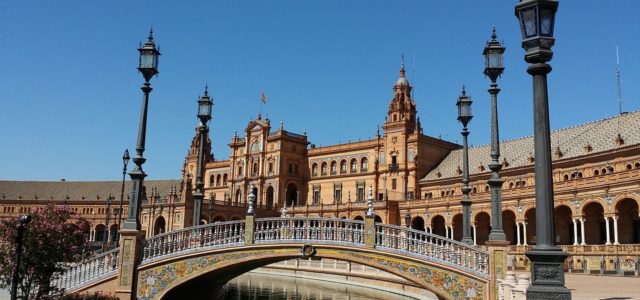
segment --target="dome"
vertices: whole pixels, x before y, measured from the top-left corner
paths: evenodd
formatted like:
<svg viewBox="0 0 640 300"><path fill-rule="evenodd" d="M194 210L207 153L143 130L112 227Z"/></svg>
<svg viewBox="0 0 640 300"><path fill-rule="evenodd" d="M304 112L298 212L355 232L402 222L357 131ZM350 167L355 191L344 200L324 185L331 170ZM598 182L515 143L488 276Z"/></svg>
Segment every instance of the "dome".
<svg viewBox="0 0 640 300"><path fill-rule="evenodd" d="M407 86L409 85L409 83L407 79L403 76L404 77L400 77L396 82L396 85Z"/></svg>

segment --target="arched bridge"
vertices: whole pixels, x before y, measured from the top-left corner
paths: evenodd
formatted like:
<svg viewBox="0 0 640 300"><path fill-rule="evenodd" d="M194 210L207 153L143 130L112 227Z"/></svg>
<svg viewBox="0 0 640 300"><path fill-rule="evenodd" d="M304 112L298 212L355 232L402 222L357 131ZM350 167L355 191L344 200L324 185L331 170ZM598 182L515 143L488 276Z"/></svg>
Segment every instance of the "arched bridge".
<svg viewBox="0 0 640 300"><path fill-rule="evenodd" d="M108 293L118 293L118 286L134 275L135 294L138 299L161 299L180 294L182 288L196 281L219 284L223 284L228 280L247 271L279 261L303 257L328 258L355 262L392 273L431 291L442 299L487 299L489 294L489 252L436 235L399 226L377 223L369 217L364 221L341 219L295 217L254 219L251 215L245 220L207 224L161 234L145 240L141 244L133 274L123 272L127 267L128 257L118 257L121 248L99 255L72 267L56 281L55 285L68 291L86 291L101 290Z"/></svg>

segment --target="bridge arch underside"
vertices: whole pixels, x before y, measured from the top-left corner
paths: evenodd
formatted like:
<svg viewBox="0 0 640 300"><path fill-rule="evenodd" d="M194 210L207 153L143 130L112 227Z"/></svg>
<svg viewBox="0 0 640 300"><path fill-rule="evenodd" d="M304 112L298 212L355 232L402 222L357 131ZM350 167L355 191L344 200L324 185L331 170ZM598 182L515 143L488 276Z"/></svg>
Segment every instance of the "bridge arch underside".
<svg viewBox="0 0 640 300"><path fill-rule="evenodd" d="M177 299L202 296L223 285L231 279L251 270L277 262L297 258L303 258L302 251L303 244L280 244L276 245L258 245L219 249L211 249L178 257L170 257L144 264L139 268L137 290L138 299ZM486 299L488 295L488 279L474 274L468 274L448 266L399 254L385 252L373 249L348 247L336 245L313 245L315 252L314 257L333 259L352 262L379 269L396 275L432 292L441 299Z"/></svg>

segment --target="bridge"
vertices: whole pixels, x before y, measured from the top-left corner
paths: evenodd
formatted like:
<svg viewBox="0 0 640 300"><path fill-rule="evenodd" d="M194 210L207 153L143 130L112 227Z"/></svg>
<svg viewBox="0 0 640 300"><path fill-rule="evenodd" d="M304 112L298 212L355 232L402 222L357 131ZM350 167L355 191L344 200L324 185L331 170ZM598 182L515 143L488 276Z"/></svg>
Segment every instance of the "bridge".
<svg viewBox="0 0 640 300"><path fill-rule="evenodd" d="M436 235L404 227L374 222L373 218L359 220L301 217L256 218L248 214L245 220L214 223L186 228L142 239L132 245L124 237L119 248L97 255L81 263L69 267L67 271L54 281L53 285L68 292L99 291L115 294L121 298L154 299L171 299L187 291L193 292L194 283L222 286L230 279L248 271L273 263L294 258L327 258L353 262L379 269L396 275L427 289L443 299L481 299L494 298L495 277L490 274L505 272L505 252L488 251ZM498 257L498 263L490 257ZM494 261L493 268L489 260Z"/></svg>

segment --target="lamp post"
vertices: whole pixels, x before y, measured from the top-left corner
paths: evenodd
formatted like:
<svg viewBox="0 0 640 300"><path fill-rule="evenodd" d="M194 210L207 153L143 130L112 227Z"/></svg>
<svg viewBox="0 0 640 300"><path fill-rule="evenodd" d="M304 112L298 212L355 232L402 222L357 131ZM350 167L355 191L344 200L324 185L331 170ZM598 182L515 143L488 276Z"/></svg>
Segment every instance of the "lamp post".
<svg viewBox="0 0 640 300"><path fill-rule="evenodd" d="M11 300L17 299L17 292L18 284L20 280L20 276L19 271L21 258L22 246L23 239L25 227L31 220L31 216L27 215L24 215L19 218L19 223L17 227L16 244L16 251L15 255L16 259L12 277Z"/></svg>
<svg viewBox="0 0 640 300"><path fill-rule="evenodd" d="M119 239L119 233L122 216L123 208L124 191L125 187L125 180L128 162L129 162L130 158L128 150L126 148L122 158L123 163L122 180L119 207L117 211L117 226L116 226L118 231L116 234L115 238L115 242L118 243Z"/></svg>
<svg viewBox="0 0 640 300"><path fill-rule="evenodd" d="M462 88L462 93L458 98L456 103L458 110L458 121L462 123L463 129L461 133L463 137L463 163L462 186L461 190L463 194L462 196L461 203L463 210L463 217L462 242L472 246L473 243L473 238L471 237L470 218L470 212L471 202L469 195L471 189L468 184L469 182L468 157L468 138L469 132L467 126L470 121L473 117L471 109L472 100L470 98L466 93L464 86Z"/></svg>
<svg viewBox="0 0 640 300"><path fill-rule="evenodd" d="M109 228L110 214L110 210L113 199L114 198L110 195L107 199L107 207L105 213L105 236L103 242L103 251L107 250L109 241L109 238L111 234Z"/></svg>
<svg viewBox="0 0 640 300"><path fill-rule="evenodd" d="M118 245L117 242L118 231L119 231L118 225L116 225L116 231L112 233L111 232L112 238L112 242L111 244L113 249L113 246L117 246ZM120 212L119 208L114 208L113 211L113 216L114 220L117 220L118 215L119 217Z"/></svg>
<svg viewBox="0 0 640 300"><path fill-rule="evenodd" d="M407 228L410 228L411 226L411 216L409 211L408 209L404 217L405 219L405 224Z"/></svg>
<svg viewBox="0 0 640 300"><path fill-rule="evenodd" d="M485 65L484 74L490 78L491 84L488 90L491 96L491 162L488 167L492 172L491 177L488 181L491 193L491 230L489 234L489 241L506 241L506 236L503 229L502 220L502 206L501 189L503 182L499 173L503 165L499 162L500 153L497 101L497 96L500 91L497 84L497 78L501 75L504 70L503 61L503 56L506 48L501 43L496 40L497 36L493 27L492 40L487 43L483 51L485 58Z"/></svg>
<svg viewBox="0 0 640 300"><path fill-rule="evenodd" d="M214 207L215 195L216 194L212 193L210 194L209 205L209 221L211 224L212 220L212 216Z"/></svg>
<svg viewBox="0 0 640 300"><path fill-rule="evenodd" d="M208 94L208 87L205 85L204 95L198 99L198 110L197 117L201 120L198 129L200 137L199 144L199 150L197 164L196 185L195 183L196 190L193 195L194 197L193 222L193 226L199 225L199 223L201 212L201 207L204 196L204 183L203 179L204 175L204 149L205 137L208 132L207 122L211 119L212 108L213 104Z"/></svg>
<svg viewBox="0 0 640 300"><path fill-rule="evenodd" d="M527 71L532 77L533 83L534 134L536 197L536 245L526 253L531 262L532 285L527 289L527 299L571 299L571 293L564 285L564 276L563 263L568 255L556 246L554 238L554 207L552 175L547 82L547 75L552 69L547 62L551 60L553 55L551 48L554 43L553 31L555 14L558 7L558 0L522 0L515 6L515 13L518 18L523 39L522 46L526 50L525 61L530 64Z"/></svg>
<svg viewBox="0 0 640 300"><path fill-rule="evenodd" d="M149 34L147 42L138 50L140 54L138 70L143 75L145 82L141 88L143 95L142 107L136 147L136 156L132 159L136 166L129 174L131 179L131 195L129 203L128 215L123 225L123 229L140 230L141 226L139 218L139 211L141 199L143 195L143 182L146 175L142 168L142 166L146 160L143 155L145 149L147 118L149 95L152 90L149 80L158 73L158 60L160 53L156 47L153 36L152 29Z"/></svg>

